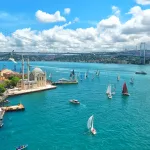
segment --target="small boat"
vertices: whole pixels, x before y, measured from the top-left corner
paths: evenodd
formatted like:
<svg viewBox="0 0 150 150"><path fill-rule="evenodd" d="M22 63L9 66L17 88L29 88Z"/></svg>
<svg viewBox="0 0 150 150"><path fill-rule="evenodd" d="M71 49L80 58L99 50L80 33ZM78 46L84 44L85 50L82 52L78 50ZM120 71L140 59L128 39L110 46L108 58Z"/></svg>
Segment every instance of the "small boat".
<svg viewBox="0 0 150 150"><path fill-rule="evenodd" d="M120 80L120 76L118 74L117 79L118 82Z"/></svg>
<svg viewBox="0 0 150 150"><path fill-rule="evenodd" d="M7 100L2 101L5 103L9 103L11 101Z"/></svg>
<svg viewBox="0 0 150 150"><path fill-rule="evenodd" d="M77 100L70 100L70 103L76 104L80 104L81 103Z"/></svg>
<svg viewBox="0 0 150 150"><path fill-rule="evenodd" d="M0 127L1 129L4 124L3 123L1 119L0 122Z"/></svg>
<svg viewBox="0 0 150 150"><path fill-rule="evenodd" d="M132 77L130 80L130 84L134 84L134 81Z"/></svg>
<svg viewBox="0 0 150 150"><path fill-rule="evenodd" d="M22 145L16 148L16 150L22 150L27 148L28 147L27 143L26 145Z"/></svg>
<svg viewBox="0 0 150 150"><path fill-rule="evenodd" d="M125 82L123 85L122 94L126 96L129 96L130 94L129 95L128 90Z"/></svg>
<svg viewBox="0 0 150 150"><path fill-rule="evenodd" d="M94 120L94 116L93 115L88 119L87 126L88 130L94 135L97 133L94 127L93 128Z"/></svg>
<svg viewBox="0 0 150 150"><path fill-rule="evenodd" d="M111 86L112 85L108 85L108 87L106 93L109 99L113 98L112 97Z"/></svg>
<svg viewBox="0 0 150 150"><path fill-rule="evenodd" d="M135 74L139 74L146 75L147 73L143 71L137 72L139 71L135 72Z"/></svg>

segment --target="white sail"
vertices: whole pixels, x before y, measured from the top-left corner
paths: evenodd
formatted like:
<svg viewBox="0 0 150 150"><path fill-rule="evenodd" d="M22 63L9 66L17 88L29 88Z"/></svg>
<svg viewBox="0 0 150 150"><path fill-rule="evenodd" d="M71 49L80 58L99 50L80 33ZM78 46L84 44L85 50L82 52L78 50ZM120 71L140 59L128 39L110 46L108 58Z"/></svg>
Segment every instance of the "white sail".
<svg viewBox="0 0 150 150"><path fill-rule="evenodd" d="M118 75L117 78L118 82L120 79L120 75Z"/></svg>
<svg viewBox="0 0 150 150"><path fill-rule="evenodd" d="M106 93L106 94L110 94L111 92L110 93L111 89L111 85L108 85L108 87Z"/></svg>
<svg viewBox="0 0 150 150"><path fill-rule="evenodd" d="M109 87L109 95L111 95L111 84Z"/></svg>
<svg viewBox="0 0 150 150"><path fill-rule="evenodd" d="M87 125L88 130L89 129L93 128L93 114L88 120Z"/></svg>

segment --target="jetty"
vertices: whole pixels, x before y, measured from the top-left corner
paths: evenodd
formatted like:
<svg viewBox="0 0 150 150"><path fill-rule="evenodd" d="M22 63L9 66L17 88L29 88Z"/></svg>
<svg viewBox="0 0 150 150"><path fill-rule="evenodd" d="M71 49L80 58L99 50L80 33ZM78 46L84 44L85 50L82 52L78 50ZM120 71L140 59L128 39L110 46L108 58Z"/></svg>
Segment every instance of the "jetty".
<svg viewBox="0 0 150 150"><path fill-rule="evenodd" d="M32 89L30 89L20 90L16 88L12 89L9 89L7 93L8 96L13 96L25 94L36 92L44 91L47 90L54 89L57 87L53 85L47 85L44 87L40 87Z"/></svg>
<svg viewBox="0 0 150 150"><path fill-rule="evenodd" d="M17 105L4 107L1 107L3 110L7 112L12 111L18 111L25 110L24 106L21 104L19 104Z"/></svg>

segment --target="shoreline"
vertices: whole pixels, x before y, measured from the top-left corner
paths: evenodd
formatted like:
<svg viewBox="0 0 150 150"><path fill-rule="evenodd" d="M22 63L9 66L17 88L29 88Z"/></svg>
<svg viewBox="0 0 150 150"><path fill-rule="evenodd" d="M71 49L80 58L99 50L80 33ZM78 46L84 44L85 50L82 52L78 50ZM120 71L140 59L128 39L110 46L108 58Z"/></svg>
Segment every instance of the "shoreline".
<svg viewBox="0 0 150 150"><path fill-rule="evenodd" d="M34 89L20 90L13 88L15 89L9 89L6 91L5 92L2 97L1 95L0 97L0 103L4 103L2 102L8 97L14 96L27 94L32 93L43 91L48 90L56 89L57 87L58 86L50 85L51 84L44 86L46 87L41 87Z"/></svg>

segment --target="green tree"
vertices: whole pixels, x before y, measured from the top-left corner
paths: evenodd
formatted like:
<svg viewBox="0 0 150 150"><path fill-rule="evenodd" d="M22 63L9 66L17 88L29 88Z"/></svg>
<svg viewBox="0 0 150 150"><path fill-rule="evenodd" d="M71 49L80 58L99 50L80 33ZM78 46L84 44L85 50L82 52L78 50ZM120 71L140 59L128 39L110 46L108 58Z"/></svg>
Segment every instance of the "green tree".
<svg viewBox="0 0 150 150"><path fill-rule="evenodd" d="M6 89L5 89L3 84L0 84L0 94L4 93Z"/></svg>
<svg viewBox="0 0 150 150"><path fill-rule="evenodd" d="M5 80L4 84L3 84L5 88L10 88L11 86L11 81L9 80Z"/></svg>
<svg viewBox="0 0 150 150"><path fill-rule="evenodd" d="M17 84L20 79L19 77L15 76L11 78L10 82L13 87L17 85Z"/></svg>

